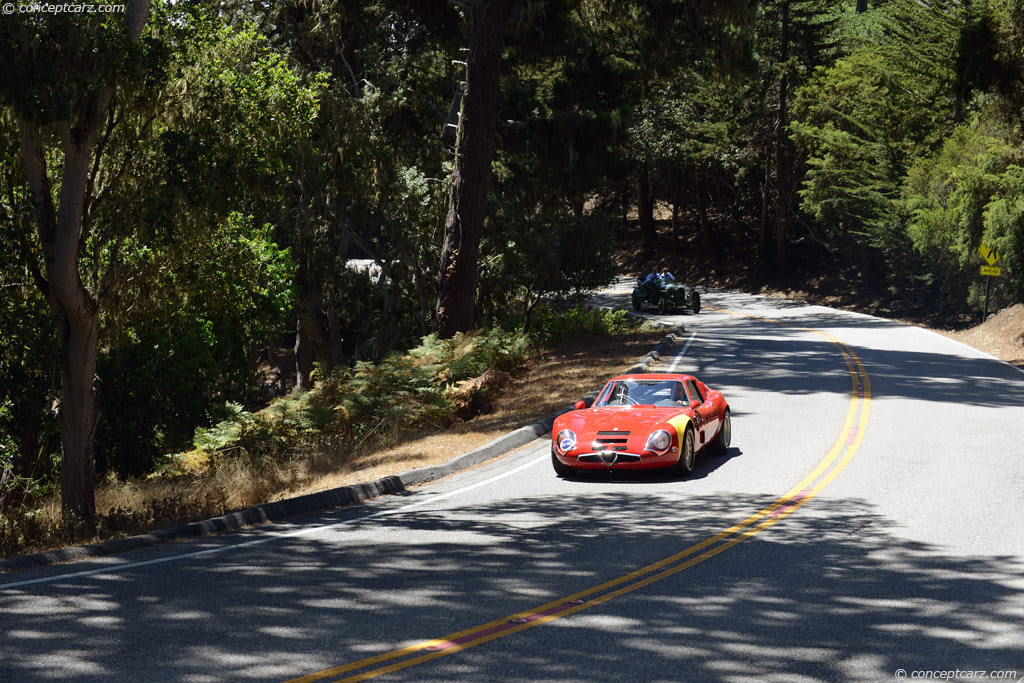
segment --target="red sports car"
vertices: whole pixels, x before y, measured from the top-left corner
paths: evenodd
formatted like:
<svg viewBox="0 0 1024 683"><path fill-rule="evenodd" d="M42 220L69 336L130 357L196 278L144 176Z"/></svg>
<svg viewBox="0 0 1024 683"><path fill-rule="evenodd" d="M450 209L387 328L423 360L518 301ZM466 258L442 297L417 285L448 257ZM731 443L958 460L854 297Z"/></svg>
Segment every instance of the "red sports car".
<svg viewBox="0 0 1024 683"><path fill-rule="evenodd" d="M610 380L601 390L589 409L582 400L577 402L574 410L560 416L555 420L552 431L552 465L559 477L571 476L576 470L668 468L683 477L693 472L696 453L707 447L713 452L724 453L730 445L731 431L730 409L722 394L711 389L691 374L652 374L622 375Z"/></svg>

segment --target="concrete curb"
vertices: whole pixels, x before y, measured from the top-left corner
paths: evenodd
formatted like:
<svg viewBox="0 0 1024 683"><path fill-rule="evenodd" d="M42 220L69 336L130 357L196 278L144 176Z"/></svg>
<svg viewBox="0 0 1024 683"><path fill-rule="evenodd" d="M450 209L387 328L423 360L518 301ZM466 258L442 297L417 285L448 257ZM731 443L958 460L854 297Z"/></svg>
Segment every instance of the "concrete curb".
<svg viewBox="0 0 1024 683"><path fill-rule="evenodd" d="M549 433L556 417L575 408L568 406L549 417L540 419L440 465L424 467L369 482L350 485L280 501L259 505L214 518L159 530L136 536L24 555L0 560L0 574L76 560L106 556L156 546L175 540L206 536L347 506L384 495L400 493L410 487L437 480L509 452ZM683 328L674 328L639 362L623 374L643 373L658 360L674 343ZM597 395L593 392L583 399L592 399Z"/></svg>

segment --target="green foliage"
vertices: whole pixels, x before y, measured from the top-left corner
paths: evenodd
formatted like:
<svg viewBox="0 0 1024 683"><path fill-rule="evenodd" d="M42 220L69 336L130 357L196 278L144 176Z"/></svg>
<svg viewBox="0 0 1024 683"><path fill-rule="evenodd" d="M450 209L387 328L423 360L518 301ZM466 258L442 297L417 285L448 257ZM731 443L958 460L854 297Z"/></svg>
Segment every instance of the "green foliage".
<svg viewBox="0 0 1024 683"><path fill-rule="evenodd" d="M4 406L4 417L0 421L0 442L9 445L5 461L9 472L8 483L19 480L18 490L51 484L56 473L50 453L57 427L51 408L57 389L54 381L57 373L56 338L50 306L38 288L28 262L39 254L28 237L33 229L31 216L27 209L29 201L25 180L18 171L21 162L15 122L9 112L0 110L0 166L4 169L0 177L0 241L5 253L0 262L0 405Z"/></svg>
<svg viewBox="0 0 1024 683"><path fill-rule="evenodd" d="M241 458L249 465L258 467L271 459L282 460L296 449L334 447L356 448L368 442L389 444L398 432L422 426L446 424L475 400L475 393L487 391L486 382L478 382L463 392L460 385L494 373L509 372L526 362L530 348L527 337L497 328L441 340L435 335L424 337L419 345L405 353L391 353L380 363L359 362L351 372L336 372L323 379L314 389L281 397L260 413L247 412L238 404L227 404L228 416L212 427L196 429L192 446L206 454L208 467L216 468L224 459ZM167 455L160 470L164 476L175 476L190 469L184 465L190 454Z"/></svg>
<svg viewBox="0 0 1024 683"><path fill-rule="evenodd" d="M560 300L579 301L591 291L609 283L616 273L611 246L617 219L609 212L601 211L578 214L557 206L537 209L531 215L519 201L509 197L500 204L495 227L483 240L483 250L486 255L479 274L480 299L490 312L495 313L520 300L530 310L542 297Z"/></svg>
<svg viewBox="0 0 1024 683"><path fill-rule="evenodd" d="M578 305L563 312L549 307L541 307L535 314L530 329L530 337L533 344L539 347L550 347L564 340L580 336L621 334L635 327L634 322L623 309L600 309L582 305ZM507 324L516 325L519 321L515 318L511 318Z"/></svg>
<svg viewBox="0 0 1024 683"><path fill-rule="evenodd" d="M969 101L973 92L986 93L997 96L991 101L995 110L1004 121L1020 126L1024 121L1024 13L1024 7L1016 0L992 0L982 3L969 3L963 8L964 24L959 36L957 68L957 91L962 99Z"/></svg>
<svg viewBox="0 0 1024 683"><path fill-rule="evenodd" d="M938 277L942 289L953 302L966 300L971 284L979 281L977 246L983 242L1004 254L1004 263L1014 296L1020 297L1021 243L1024 239L1024 201L1022 195L1024 173L1019 152L993 131L987 132L977 124L958 126L936 155L919 160L909 171L904 189L907 210L910 215L907 230L915 248L925 257ZM972 304L979 303L980 289L975 286Z"/></svg>
<svg viewBox="0 0 1024 683"><path fill-rule="evenodd" d="M929 153L952 128L954 96L952 87L957 21L954 11L937 2L925 4L910 0L895 0L873 14L869 28L879 44L866 45L827 68L820 68L798 93L794 107L793 135L807 162L806 178L800 191L801 207L832 236L861 236L864 242L894 253L902 248L906 240L896 229L900 184L908 167L918 155Z"/></svg>
<svg viewBox="0 0 1024 683"><path fill-rule="evenodd" d="M117 377L100 395L103 413L117 418L100 420L97 437L101 465L122 475L146 473L162 452L179 449L190 439L195 425L208 421L218 405L226 400L244 400L252 380L249 359L254 350L267 345L288 316L294 296L291 288L293 268L289 251L280 249L270 240L271 226L255 226L250 218L233 212L210 238L196 242L191 250L178 255L178 268L160 271L151 289L133 291L133 308L138 311L113 341L118 342L100 355L100 377Z"/></svg>
<svg viewBox="0 0 1024 683"><path fill-rule="evenodd" d="M228 403L229 417L210 428L197 428L193 440L194 447L209 454L214 465L228 458L242 459L251 468L257 471L271 459L281 460L289 448L290 432L283 421L271 419L259 413L252 413L245 411L240 404Z"/></svg>
<svg viewBox="0 0 1024 683"><path fill-rule="evenodd" d="M999 264L1004 270L1004 280L996 284L1003 288L1007 296L1005 303L1024 301L1024 167L1021 163L1021 159L1017 157L1014 164L1009 166L999 177L997 190L984 209L984 227L983 241L990 248L997 250L1003 257Z"/></svg>
<svg viewBox="0 0 1024 683"><path fill-rule="evenodd" d="M16 490L22 483L21 478L15 474L15 460L18 454L18 445L10 434L12 423L11 411L12 407L10 399L4 398L0 403L0 511L4 510L4 502L10 492Z"/></svg>
<svg viewBox="0 0 1024 683"><path fill-rule="evenodd" d="M486 409L492 386L527 362L531 352L574 336L621 333L635 326L625 311L600 310L580 306L561 312L546 307L539 309L532 333L522 333L522 318L510 317L503 326L456 335L445 341L434 334L423 337L418 345L403 353L391 353L379 363L360 362L350 371L337 371L322 379L313 389L276 399L267 409L254 413L228 403L228 416L209 428L196 428L192 445L207 455L206 467L216 468L225 458L241 458L257 467L271 459L283 459L296 450L325 448L351 450L368 445L391 445L400 433L424 426L442 426ZM187 463L192 454L184 453L164 457L161 476L176 476L196 469Z"/></svg>

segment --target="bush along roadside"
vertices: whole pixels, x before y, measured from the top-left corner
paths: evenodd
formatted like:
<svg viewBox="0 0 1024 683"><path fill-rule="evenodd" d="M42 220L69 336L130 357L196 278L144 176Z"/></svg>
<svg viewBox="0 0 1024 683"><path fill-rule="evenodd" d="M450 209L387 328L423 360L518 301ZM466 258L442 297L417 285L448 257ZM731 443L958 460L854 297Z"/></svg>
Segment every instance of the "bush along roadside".
<svg viewBox="0 0 1024 683"><path fill-rule="evenodd" d="M487 412L494 394L533 354L574 336L624 333L639 328L623 311L598 310L582 306L565 310L542 308L534 312L529 335L522 332L522 320L511 317L486 329L458 335L446 341L430 334L406 352L392 354L379 364L359 363L353 368L317 378L313 390L281 396L261 411L248 411L236 404L227 405L227 417L213 426L196 428L192 450L166 455L155 470L137 480L104 482L98 489L99 516L92 522L64 518L54 497L29 500L17 509L0 510L0 557L95 540L124 536L164 526L210 517L285 495L308 474L347 467L355 455L392 446L404 432L428 429L441 430L457 421Z"/></svg>

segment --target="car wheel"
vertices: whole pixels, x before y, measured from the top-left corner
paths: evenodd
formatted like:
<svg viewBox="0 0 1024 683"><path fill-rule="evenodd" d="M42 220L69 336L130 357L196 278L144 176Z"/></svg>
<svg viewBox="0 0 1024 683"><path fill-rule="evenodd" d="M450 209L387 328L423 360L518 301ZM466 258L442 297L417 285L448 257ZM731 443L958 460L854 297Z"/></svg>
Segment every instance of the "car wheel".
<svg viewBox="0 0 1024 683"><path fill-rule="evenodd" d="M719 454L723 454L727 452L731 441L731 422L730 411L726 409L723 416L722 423L716 436L711 445L712 452Z"/></svg>
<svg viewBox="0 0 1024 683"><path fill-rule="evenodd" d="M551 456L552 466L557 476L567 479L572 477L576 472L576 468L566 465L559 461L553 449L552 448Z"/></svg>
<svg viewBox="0 0 1024 683"><path fill-rule="evenodd" d="M634 311L639 311L641 308L641 302L639 296L634 292L632 295L632 307Z"/></svg>
<svg viewBox="0 0 1024 683"><path fill-rule="evenodd" d="M668 308L668 303L666 297L662 295L658 302L658 310L659 314L665 314Z"/></svg>
<svg viewBox="0 0 1024 683"><path fill-rule="evenodd" d="M691 292L691 305L693 313L695 314L699 313L701 307L701 303L700 296L696 289L692 289Z"/></svg>
<svg viewBox="0 0 1024 683"><path fill-rule="evenodd" d="M680 444L680 457L676 464L672 466L672 472L682 478L689 476L693 472L696 459L696 452L694 444L694 433L692 428L688 426L685 431L684 436Z"/></svg>

